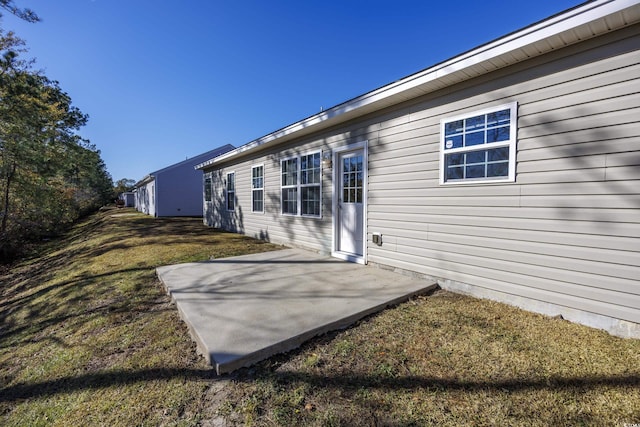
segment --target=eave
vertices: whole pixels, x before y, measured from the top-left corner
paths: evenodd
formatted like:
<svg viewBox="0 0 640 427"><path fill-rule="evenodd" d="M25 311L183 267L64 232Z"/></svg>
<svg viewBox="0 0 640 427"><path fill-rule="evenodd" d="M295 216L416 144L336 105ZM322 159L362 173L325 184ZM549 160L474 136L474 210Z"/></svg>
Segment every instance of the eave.
<svg viewBox="0 0 640 427"><path fill-rule="evenodd" d="M141 187L154 180L155 180L155 176L151 174L149 174L143 178L134 185L135 188L137 188Z"/></svg>

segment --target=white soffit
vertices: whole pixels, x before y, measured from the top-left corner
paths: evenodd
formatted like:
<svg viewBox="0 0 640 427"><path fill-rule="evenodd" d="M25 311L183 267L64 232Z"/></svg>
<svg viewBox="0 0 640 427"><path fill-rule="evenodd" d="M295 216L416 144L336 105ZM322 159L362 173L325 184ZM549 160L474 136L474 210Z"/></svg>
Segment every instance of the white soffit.
<svg viewBox="0 0 640 427"><path fill-rule="evenodd" d="M282 142L344 122L356 117L426 94L433 91L516 63L635 23L640 21L640 0L597 0L579 6L491 42L424 70L355 98L257 139L195 167L199 169L237 156L275 141Z"/></svg>

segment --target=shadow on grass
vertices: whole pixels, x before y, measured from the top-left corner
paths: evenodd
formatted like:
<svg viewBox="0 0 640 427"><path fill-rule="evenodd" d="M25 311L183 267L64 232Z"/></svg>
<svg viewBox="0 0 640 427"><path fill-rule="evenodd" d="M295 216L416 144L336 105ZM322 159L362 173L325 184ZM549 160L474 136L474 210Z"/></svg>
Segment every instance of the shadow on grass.
<svg viewBox="0 0 640 427"><path fill-rule="evenodd" d="M212 245L221 234L230 234L207 228L202 223L201 219L185 218L155 219L150 217L130 218L123 220L111 220L108 215L99 215L81 223L65 236L43 248L41 256L0 276L0 349L17 343L9 338L31 331L37 331L87 313L98 314L102 311L111 313L136 311L136 305L141 303L110 299L112 279L118 275L147 272L155 278L153 264L109 271L101 274L88 274L79 267L81 273L67 280L55 282L56 273L90 262L100 255L116 250L124 250L136 247L137 242L129 240L133 237L154 237L155 240L145 244L173 244L171 236L179 236L185 242ZM31 321L18 323L11 314L21 310L28 310ZM106 292L97 296L110 302L109 307L95 306L92 302L96 297L96 288ZM94 237L101 237L100 246L72 245L78 241L91 243ZM21 342L34 342L33 336L28 335ZM65 311L60 305L61 300L69 308ZM149 309L148 303L137 311ZM109 234L109 238L103 239L104 232Z"/></svg>
<svg viewBox="0 0 640 427"><path fill-rule="evenodd" d="M23 289L19 289L19 291L14 291L12 296L3 301L0 301L0 308L23 304L39 298L51 292L56 291L60 297L65 297L76 287L84 285L92 285L95 280L102 279L119 274L147 271L153 271L152 267L137 267L112 271L105 273L88 275L84 274L65 281L53 283L40 288L23 296L24 291L29 288L29 283L22 285ZM42 282L47 282L40 277L37 278Z"/></svg>
<svg viewBox="0 0 640 427"><path fill-rule="evenodd" d="M547 390L552 391L585 391L602 387L640 387L640 375L601 376L568 378L556 377L533 379L511 379L500 381L470 381L413 376L392 378L376 376L345 375L335 376L313 375L291 372L283 374L269 374L265 378L285 385L298 382L305 383L317 389L340 389L344 391L356 391L362 388L389 390L404 390L433 389L441 391L465 391L471 393L483 391L496 392L510 392ZM54 396L58 394L128 385L148 381L166 381L175 379L188 380L206 380L215 381L229 378L244 381L236 377L216 376L214 369L169 369L159 368L135 371L127 371L123 370L89 374L55 380L25 384L18 384L0 389L0 402L13 402L26 399L48 397ZM256 380L247 376L246 381Z"/></svg>
<svg viewBox="0 0 640 427"><path fill-rule="evenodd" d="M19 336L30 331L43 330L53 325L62 323L71 319L81 321L84 315L99 315L105 313L131 313L143 311L147 311L152 303L147 301L142 308L136 306L139 302L133 303L124 297L115 300L111 299L109 305L90 306L89 301L99 301L94 294L87 292L77 292L78 288L95 286L96 281L107 279L115 275L139 272L148 272L153 275L153 269L145 267L125 269L94 275L83 275L70 280L45 286L27 295L17 295L0 303L0 349L19 343L39 341L30 334L25 336L19 342L11 341L10 337ZM13 311L22 307L27 307L32 314L30 322L19 322L8 315ZM68 309L62 313L54 314L60 307L55 301L62 301L69 307L75 307L75 310ZM50 299L42 299L52 292L56 294ZM70 297L76 291L76 296ZM43 300L37 303L33 301Z"/></svg>

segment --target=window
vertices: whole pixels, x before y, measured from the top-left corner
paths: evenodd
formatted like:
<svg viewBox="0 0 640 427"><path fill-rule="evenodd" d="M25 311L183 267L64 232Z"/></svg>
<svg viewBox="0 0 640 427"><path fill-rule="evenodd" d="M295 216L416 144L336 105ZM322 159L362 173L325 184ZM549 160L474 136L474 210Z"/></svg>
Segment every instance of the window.
<svg viewBox="0 0 640 427"><path fill-rule="evenodd" d="M321 178L320 169L321 161L319 152L314 154L306 155L301 157L300 167L301 167L300 173L301 195L302 199L301 208L301 215L320 216L320 184Z"/></svg>
<svg viewBox="0 0 640 427"><path fill-rule="evenodd" d="M355 155L350 157L344 156L342 159L342 180L343 195L342 201L345 203L363 203L363 155Z"/></svg>
<svg viewBox="0 0 640 427"><path fill-rule="evenodd" d="M227 210L232 211L235 209L235 172L227 173L226 190L226 204Z"/></svg>
<svg viewBox="0 0 640 427"><path fill-rule="evenodd" d="M264 212L264 168L261 164L260 166L254 166L252 169L252 211L261 213Z"/></svg>
<svg viewBox="0 0 640 427"><path fill-rule="evenodd" d="M458 117L446 118L441 121L440 184L457 183L468 183L482 181L502 182L515 180L516 127L517 119L517 103L512 103Z"/></svg>
<svg viewBox="0 0 640 427"><path fill-rule="evenodd" d="M285 214L297 215L298 211L297 199L298 195L298 159L294 158L281 161L282 191L282 196L281 201L282 209L282 213Z"/></svg>
<svg viewBox="0 0 640 427"><path fill-rule="evenodd" d="M317 152L299 157L282 160L281 165L281 202L283 214L321 217L321 153Z"/></svg>
<svg viewBox="0 0 640 427"><path fill-rule="evenodd" d="M212 201L212 180L211 176L206 176L204 180L204 191L205 201L209 202Z"/></svg>

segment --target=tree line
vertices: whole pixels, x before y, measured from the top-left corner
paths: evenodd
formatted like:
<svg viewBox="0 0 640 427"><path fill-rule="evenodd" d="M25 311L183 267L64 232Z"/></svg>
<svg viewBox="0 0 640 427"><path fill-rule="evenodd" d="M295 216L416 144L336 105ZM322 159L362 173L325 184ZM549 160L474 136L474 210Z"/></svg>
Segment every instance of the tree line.
<svg viewBox="0 0 640 427"><path fill-rule="evenodd" d="M22 58L27 50L24 41L11 31L6 31L0 24L0 261L7 261L20 254L26 243L56 234L82 216L96 209L113 198L113 183L98 150L87 140L80 137L76 132L87 123L89 117L72 104L70 96L62 90L58 82L33 69L33 60ZM40 19L33 11L16 7L11 0L0 0L0 8L30 22L36 22Z"/></svg>

